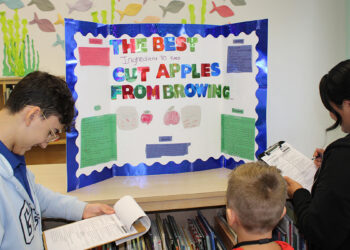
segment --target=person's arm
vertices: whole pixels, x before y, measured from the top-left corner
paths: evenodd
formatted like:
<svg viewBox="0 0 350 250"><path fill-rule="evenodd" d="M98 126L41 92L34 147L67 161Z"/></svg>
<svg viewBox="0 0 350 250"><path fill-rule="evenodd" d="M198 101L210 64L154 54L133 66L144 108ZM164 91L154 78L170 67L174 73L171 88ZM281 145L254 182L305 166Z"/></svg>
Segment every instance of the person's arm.
<svg viewBox="0 0 350 250"><path fill-rule="evenodd" d="M322 172L318 178L317 185L313 196L305 189L297 189L293 195L293 201L298 227L308 241L315 245L328 249L334 249L341 245L348 236L350 229L350 184L349 180L350 174L350 169L347 164L350 160L349 148L338 148L329 154L325 160Z"/></svg>
<svg viewBox="0 0 350 250"><path fill-rule="evenodd" d="M4 234L5 232L3 224L3 220L1 218L0 225L0 248L1 248L3 241Z"/></svg>
<svg viewBox="0 0 350 250"><path fill-rule="evenodd" d="M80 201L76 198L72 196L64 195L54 192L46 188L39 184L36 184L35 189L36 194L39 201L40 206L43 217L52 218L62 218L68 220L78 220L85 219L96 216L104 214L111 214L115 213L114 209L108 205L99 203L88 204L88 203Z"/></svg>
<svg viewBox="0 0 350 250"><path fill-rule="evenodd" d="M76 197L65 195L52 191L39 184L35 184L35 191L34 189L35 194L38 199L42 215L42 217L51 218L60 218L68 220L81 220L83 217L83 213L85 208L87 204L86 202L79 201Z"/></svg>

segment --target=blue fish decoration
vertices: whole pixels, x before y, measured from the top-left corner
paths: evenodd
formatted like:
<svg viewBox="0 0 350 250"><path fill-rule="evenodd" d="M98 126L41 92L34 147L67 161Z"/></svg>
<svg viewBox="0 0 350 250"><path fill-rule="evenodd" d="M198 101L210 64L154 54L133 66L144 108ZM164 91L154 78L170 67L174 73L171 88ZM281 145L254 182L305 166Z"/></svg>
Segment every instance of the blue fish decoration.
<svg viewBox="0 0 350 250"><path fill-rule="evenodd" d="M57 45L61 45L61 46L64 51L65 41L61 39L59 34L57 32L56 37L57 40L51 45L54 47L59 46Z"/></svg>
<svg viewBox="0 0 350 250"><path fill-rule="evenodd" d="M22 1L20 0L0 0L0 4L4 3L8 8L13 9L19 9L23 7L24 7L24 5Z"/></svg>

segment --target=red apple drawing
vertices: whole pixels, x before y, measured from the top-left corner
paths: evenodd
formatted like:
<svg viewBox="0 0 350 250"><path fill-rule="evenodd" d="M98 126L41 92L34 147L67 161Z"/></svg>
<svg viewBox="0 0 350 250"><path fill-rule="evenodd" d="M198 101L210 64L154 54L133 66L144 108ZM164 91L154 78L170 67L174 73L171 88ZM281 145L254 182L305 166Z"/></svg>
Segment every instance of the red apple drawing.
<svg viewBox="0 0 350 250"><path fill-rule="evenodd" d="M164 121L165 125L172 125L170 124L174 125L178 124L180 120L180 116L178 112L174 110L174 106L171 106L165 114L164 117Z"/></svg>
<svg viewBox="0 0 350 250"><path fill-rule="evenodd" d="M153 116L150 111L146 110L141 116L141 121L142 123L146 123L147 125L150 124L153 118Z"/></svg>

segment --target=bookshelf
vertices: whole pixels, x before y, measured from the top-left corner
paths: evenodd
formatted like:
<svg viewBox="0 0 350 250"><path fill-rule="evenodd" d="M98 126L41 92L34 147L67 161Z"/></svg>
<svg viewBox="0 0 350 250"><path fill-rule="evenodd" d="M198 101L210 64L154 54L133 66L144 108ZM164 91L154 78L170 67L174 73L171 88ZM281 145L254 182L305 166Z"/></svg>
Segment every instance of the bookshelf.
<svg viewBox="0 0 350 250"><path fill-rule="evenodd" d="M74 196L81 200L93 203L97 202L112 205L124 195L132 195L145 212L191 209L198 208L225 206L225 196L227 184L227 178L230 170L224 168L193 172L174 174L139 176L120 176L111 178L71 192L66 192L67 180L66 164L46 164L44 165L28 165L28 168L33 172L36 177L36 181L46 187L56 192Z"/></svg>
<svg viewBox="0 0 350 250"><path fill-rule="evenodd" d="M43 164L62 163L66 163L66 136L64 132L59 140L54 142L49 143L48 147L45 149L38 147L34 147L29 151L25 155L27 164ZM11 89L15 84L23 78L21 77L0 77L0 109L2 109L7 99ZM63 79L66 77L62 76L60 77Z"/></svg>
<svg viewBox="0 0 350 250"><path fill-rule="evenodd" d="M203 171L161 175L137 176L120 176L111 178L71 192L66 191L67 183L66 164L45 164L43 165L28 165L28 168L33 172L36 177L36 182L56 192L67 195L75 196L80 200L92 203L103 203L112 205L118 200L125 195L131 195L148 215L151 219L155 219L155 214L159 214L161 218L165 218L169 214L173 216L179 225L184 226L187 222L187 218L194 218L197 214L197 210L201 210L204 215L207 219L210 225L215 225L214 217L225 212L227 180L231 170L222 168ZM295 228L289 234L293 233L293 244L299 246L294 249L306 249L302 239L298 236L298 232L291 220L287 220L283 223L289 223L288 228ZM44 225L45 228L50 228L65 224L68 221L51 219L46 219Z"/></svg>
<svg viewBox="0 0 350 250"><path fill-rule="evenodd" d="M141 176L120 176L111 178L71 192L66 192L67 184L67 177L66 164L44 164L40 165L28 165L28 167L35 175L36 182L54 191L62 194L74 196L83 201L91 203L103 203L112 205L124 195L131 195L148 215L154 220L156 212L163 218L170 214L174 216L179 224L185 225L187 218L195 216L198 208L208 217L210 223L214 225L214 216L223 209L226 203L225 198L227 184L227 180L230 170L222 168L203 171L174 174ZM46 229L56 227L67 223L68 221L52 219L44 219L43 226Z"/></svg>

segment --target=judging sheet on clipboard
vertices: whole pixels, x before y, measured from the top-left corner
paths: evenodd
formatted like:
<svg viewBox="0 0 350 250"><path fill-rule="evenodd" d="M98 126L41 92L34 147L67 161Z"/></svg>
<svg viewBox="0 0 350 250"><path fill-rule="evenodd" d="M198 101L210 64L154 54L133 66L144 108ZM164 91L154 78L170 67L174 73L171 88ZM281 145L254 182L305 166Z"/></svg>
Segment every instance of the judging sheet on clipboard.
<svg viewBox="0 0 350 250"><path fill-rule="evenodd" d="M313 183L315 173L317 169L312 160L307 157L294 148L286 142L280 141L267 149L264 153L260 154L258 158L266 163L271 166L275 166L281 170L283 176L287 176L293 179L301 184L302 186L310 191Z"/></svg>

